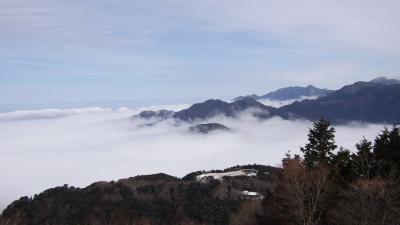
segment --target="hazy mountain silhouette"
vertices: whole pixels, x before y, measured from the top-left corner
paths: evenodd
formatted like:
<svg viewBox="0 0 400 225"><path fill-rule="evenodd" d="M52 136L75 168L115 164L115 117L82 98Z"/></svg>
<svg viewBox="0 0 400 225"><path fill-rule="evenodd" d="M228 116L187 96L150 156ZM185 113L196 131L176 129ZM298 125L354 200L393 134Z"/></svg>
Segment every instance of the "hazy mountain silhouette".
<svg viewBox="0 0 400 225"><path fill-rule="evenodd" d="M298 99L304 97L317 97L325 95L332 92L332 90L322 89L316 87L311 85L304 87L297 86L281 88L275 91L267 93L267 94L260 96L256 95L240 96L232 100L236 101L240 100L246 97L250 97L255 99L258 100L267 99L277 101L282 101L287 100Z"/></svg>

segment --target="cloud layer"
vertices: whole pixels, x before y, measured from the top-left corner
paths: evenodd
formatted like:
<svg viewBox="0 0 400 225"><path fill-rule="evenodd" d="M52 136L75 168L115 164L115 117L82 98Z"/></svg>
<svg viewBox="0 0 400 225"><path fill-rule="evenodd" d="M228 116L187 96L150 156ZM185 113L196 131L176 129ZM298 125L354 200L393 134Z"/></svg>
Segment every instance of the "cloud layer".
<svg viewBox="0 0 400 225"><path fill-rule="evenodd" d="M178 110L187 106L179 105L177 106L159 106L138 108L104 109L45 110L34 112L17 112L0 115L0 155L0 178L2 182L0 192L0 209L19 197L40 192L48 188L64 184L84 186L98 180L113 180L137 175L164 172L180 177L195 170L220 169L239 164L256 163L274 165L278 165L285 152L289 150L295 153L306 141L306 135L311 123L306 121L287 121L276 117L266 121L260 121L245 114L236 120L220 117L214 118L205 122L219 122L231 128L234 132L218 132L207 135L198 135L187 133L189 124L176 125L170 120L151 126L143 126L144 121L131 119L132 115L144 109L167 109ZM353 124L353 125L337 127L337 144L352 150L354 145L364 135L368 138L374 137L382 127L381 125L367 125Z"/></svg>

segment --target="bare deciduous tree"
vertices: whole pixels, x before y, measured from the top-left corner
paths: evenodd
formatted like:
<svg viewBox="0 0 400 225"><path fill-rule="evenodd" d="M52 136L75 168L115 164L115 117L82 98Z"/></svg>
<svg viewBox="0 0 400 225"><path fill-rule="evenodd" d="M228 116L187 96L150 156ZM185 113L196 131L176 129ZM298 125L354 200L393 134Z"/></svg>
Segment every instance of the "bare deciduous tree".
<svg viewBox="0 0 400 225"><path fill-rule="evenodd" d="M180 225L205 225L207 224L200 223L194 220L187 217L186 217L180 221L179 224Z"/></svg>
<svg viewBox="0 0 400 225"><path fill-rule="evenodd" d="M400 224L400 190L392 179L381 179L377 178L372 180L360 180L351 185L346 191L343 191L341 200L332 214L332 223L340 225L396 225Z"/></svg>
<svg viewBox="0 0 400 225"><path fill-rule="evenodd" d="M250 200L241 204L239 210L235 213L231 215L229 223L231 225L256 225L258 224L257 219L257 213L259 213L261 209L260 201L256 200Z"/></svg>
<svg viewBox="0 0 400 225"><path fill-rule="evenodd" d="M305 168L301 161L292 159L287 162L283 169L282 180L278 192L278 199L277 203L280 208L282 218L286 221L285 224L302 225L318 225L324 213L326 208L325 204L328 197L328 193L327 191L330 180L329 179L329 169L322 165L311 169Z"/></svg>

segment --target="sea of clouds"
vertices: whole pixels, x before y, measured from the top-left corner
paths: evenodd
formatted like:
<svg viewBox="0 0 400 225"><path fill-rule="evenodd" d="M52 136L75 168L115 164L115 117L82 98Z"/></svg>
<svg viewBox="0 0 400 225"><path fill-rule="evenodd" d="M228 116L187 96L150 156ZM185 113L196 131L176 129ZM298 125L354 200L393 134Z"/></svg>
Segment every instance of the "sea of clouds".
<svg viewBox="0 0 400 225"><path fill-rule="evenodd" d="M160 122L152 126L146 126L146 121L139 119L133 120L132 116L143 110L167 109L176 111L189 106L184 105L169 105L133 108L121 108L117 109L105 108L51 109L0 113L0 209L21 196L29 196L55 186L66 184L82 187L99 180L114 180L138 175L162 172L181 177L187 173L199 170L221 169L239 164L260 164L279 165L281 159L289 149L293 153L299 153L299 149L307 140L308 129L312 126L312 122L299 120L291 121L277 118L261 121L245 113L235 119L220 117L213 118L204 122L218 122L231 128L234 132L214 132L207 135L188 133L189 124L183 123L178 126L171 120ZM385 126L374 124L351 124L336 127L337 133L336 140L339 145L354 151L354 144L364 136L371 139Z"/></svg>

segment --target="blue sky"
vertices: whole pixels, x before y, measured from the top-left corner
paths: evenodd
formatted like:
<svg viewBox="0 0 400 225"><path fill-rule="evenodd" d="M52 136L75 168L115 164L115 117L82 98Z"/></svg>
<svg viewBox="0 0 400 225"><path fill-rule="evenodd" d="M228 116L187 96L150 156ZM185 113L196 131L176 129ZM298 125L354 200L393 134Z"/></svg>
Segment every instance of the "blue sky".
<svg viewBox="0 0 400 225"><path fill-rule="evenodd" d="M117 0L113 1L97 0L1 0L0 8L0 110L11 110L19 108L28 108L98 105L125 105L191 102L212 98L230 99L238 95L255 93L262 94L283 86L312 84L326 88L338 88L345 84L360 80L369 80L378 76L399 77L400 39L400 2L391 0L381 1L362 0L347 1L341 0L331 1L309 0L304 1L230 0L157 0Z"/></svg>

